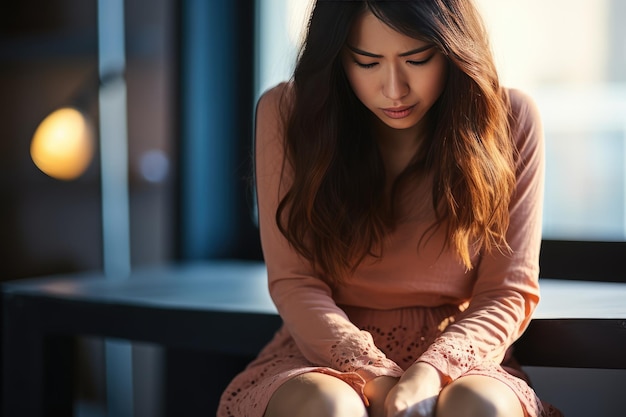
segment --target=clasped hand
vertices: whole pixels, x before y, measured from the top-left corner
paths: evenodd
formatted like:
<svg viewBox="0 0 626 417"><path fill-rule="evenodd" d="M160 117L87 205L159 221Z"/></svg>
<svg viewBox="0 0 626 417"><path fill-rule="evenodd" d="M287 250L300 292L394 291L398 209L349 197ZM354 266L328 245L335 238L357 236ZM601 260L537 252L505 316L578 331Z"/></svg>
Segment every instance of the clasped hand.
<svg viewBox="0 0 626 417"><path fill-rule="evenodd" d="M442 382L439 372L429 364L418 362L407 369L400 379L386 376L377 377L366 384L364 392L370 403L369 412L369 417L434 417L436 402L442 387Z"/></svg>

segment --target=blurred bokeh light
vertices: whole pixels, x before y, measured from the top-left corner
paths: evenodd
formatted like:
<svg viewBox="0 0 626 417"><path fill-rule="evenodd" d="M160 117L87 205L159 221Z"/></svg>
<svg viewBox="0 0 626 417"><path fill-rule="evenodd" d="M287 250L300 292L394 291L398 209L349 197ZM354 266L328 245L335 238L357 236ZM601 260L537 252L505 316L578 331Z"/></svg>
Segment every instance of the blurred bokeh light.
<svg viewBox="0 0 626 417"><path fill-rule="evenodd" d="M46 117L37 128L33 137L30 150L32 160L40 170L51 177L62 180L72 180L81 176L89 166L94 154L94 140L93 129L89 122L81 112L74 108L67 107L56 110Z"/></svg>

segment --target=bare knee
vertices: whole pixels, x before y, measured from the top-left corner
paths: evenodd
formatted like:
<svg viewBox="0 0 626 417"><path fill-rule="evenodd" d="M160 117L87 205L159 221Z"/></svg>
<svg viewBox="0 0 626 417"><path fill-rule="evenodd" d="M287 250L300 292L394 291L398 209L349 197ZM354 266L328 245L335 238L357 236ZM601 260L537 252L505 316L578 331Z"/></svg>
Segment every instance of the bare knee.
<svg viewBox="0 0 626 417"><path fill-rule="evenodd" d="M266 410L264 417L339 417L367 417L367 411L360 397L349 385L337 378L324 374L312 372L298 376L282 385L273 395Z"/></svg>
<svg viewBox="0 0 626 417"><path fill-rule="evenodd" d="M472 375L460 378L443 389L439 397L437 407L437 417L523 417L524 413L520 402L514 392L505 384L493 378L485 376Z"/></svg>

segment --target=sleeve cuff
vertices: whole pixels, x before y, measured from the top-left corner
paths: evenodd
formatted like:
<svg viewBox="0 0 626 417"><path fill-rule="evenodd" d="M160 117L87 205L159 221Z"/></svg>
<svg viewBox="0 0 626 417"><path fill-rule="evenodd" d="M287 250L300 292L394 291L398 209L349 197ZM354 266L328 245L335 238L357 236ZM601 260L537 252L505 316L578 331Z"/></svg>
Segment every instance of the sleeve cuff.
<svg viewBox="0 0 626 417"><path fill-rule="evenodd" d="M443 378L445 383L455 380L475 366L476 362L476 350L471 342L464 338L454 338L454 341L444 337L438 337L427 351L418 358L417 362L425 362L429 364L439 371Z"/></svg>

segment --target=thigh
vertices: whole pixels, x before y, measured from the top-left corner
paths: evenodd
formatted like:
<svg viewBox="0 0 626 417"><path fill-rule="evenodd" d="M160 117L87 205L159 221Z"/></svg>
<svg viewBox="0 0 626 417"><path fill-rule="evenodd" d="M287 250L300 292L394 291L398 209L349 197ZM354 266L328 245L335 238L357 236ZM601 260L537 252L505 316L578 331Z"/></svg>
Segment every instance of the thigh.
<svg viewBox="0 0 626 417"><path fill-rule="evenodd" d="M353 388L339 378L317 372L309 372L295 377L278 388L269 401L264 417L303 417L323 415L327 416L356 417L367 417L366 407L360 397Z"/></svg>
<svg viewBox="0 0 626 417"><path fill-rule="evenodd" d="M492 377L480 375L468 375L455 380L441 391L437 405L437 417L524 417L524 412L520 400L512 389L504 383Z"/></svg>

